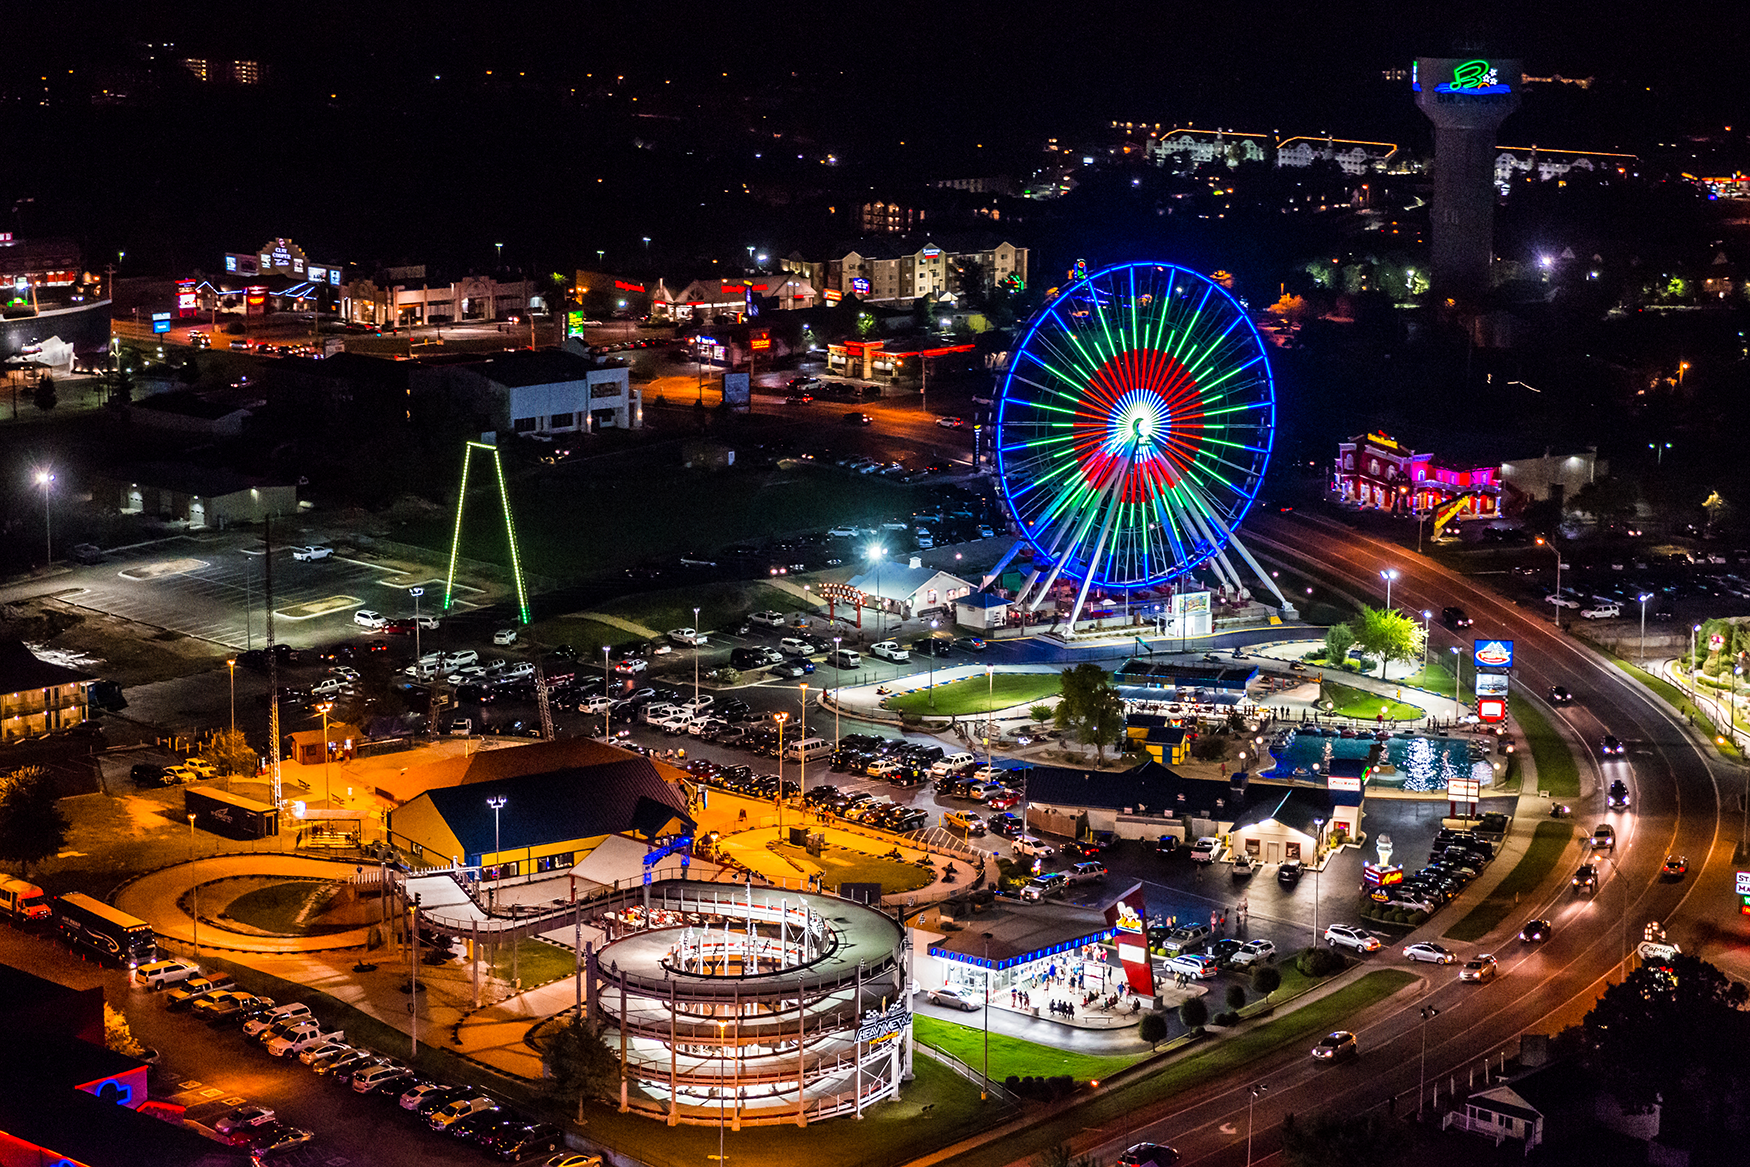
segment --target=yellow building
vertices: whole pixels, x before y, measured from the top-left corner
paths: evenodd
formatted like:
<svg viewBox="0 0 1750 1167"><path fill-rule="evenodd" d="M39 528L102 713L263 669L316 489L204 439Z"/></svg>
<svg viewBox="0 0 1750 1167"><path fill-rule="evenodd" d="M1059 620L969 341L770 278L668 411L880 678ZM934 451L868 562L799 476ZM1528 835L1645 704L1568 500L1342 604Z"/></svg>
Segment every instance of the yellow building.
<svg viewBox="0 0 1750 1167"><path fill-rule="evenodd" d="M11 742L72 728L88 719L88 689L93 678L76 670L38 659L21 641L0 641L0 742Z"/></svg>

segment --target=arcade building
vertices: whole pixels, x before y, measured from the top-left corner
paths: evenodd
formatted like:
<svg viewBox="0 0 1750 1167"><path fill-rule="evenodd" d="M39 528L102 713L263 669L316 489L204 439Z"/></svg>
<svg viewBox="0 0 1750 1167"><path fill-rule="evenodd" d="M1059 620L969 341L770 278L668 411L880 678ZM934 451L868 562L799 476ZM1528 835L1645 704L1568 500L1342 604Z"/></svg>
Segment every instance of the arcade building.
<svg viewBox="0 0 1750 1167"><path fill-rule="evenodd" d="M1419 452L1377 430L1339 443L1333 478L1333 489L1340 501L1364 508L1417 515L1457 504L1452 519L1500 517L1500 484L1496 466L1445 458L1429 452Z"/></svg>

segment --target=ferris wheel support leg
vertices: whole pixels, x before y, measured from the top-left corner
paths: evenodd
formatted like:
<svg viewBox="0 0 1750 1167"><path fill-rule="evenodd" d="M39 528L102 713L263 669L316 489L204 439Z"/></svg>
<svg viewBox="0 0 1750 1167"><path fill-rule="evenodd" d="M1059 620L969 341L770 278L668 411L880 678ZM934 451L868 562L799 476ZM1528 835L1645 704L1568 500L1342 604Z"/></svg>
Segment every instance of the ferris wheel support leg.
<svg viewBox="0 0 1750 1167"><path fill-rule="evenodd" d="M1287 599L1270 574L1264 570L1237 536L1230 534L1230 543L1268 589L1280 602L1282 613L1285 617L1292 619L1298 617L1298 612L1294 605Z"/></svg>
<svg viewBox="0 0 1750 1167"><path fill-rule="evenodd" d="M1067 631L1069 636L1074 637L1075 628L1106 545L1114 521L1120 509L1123 498L1122 484L1127 480L1132 460L1128 455L1118 473L1112 476L1106 487L1105 493L1110 499L1102 499L1106 504L1106 514L1097 540L1087 563L1083 581L1070 615Z"/></svg>
<svg viewBox="0 0 1750 1167"><path fill-rule="evenodd" d="M981 578L980 590L988 588L990 584L1000 576L1018 554L1024 545L1024 540L1017 540L990 571Z"/></svg>

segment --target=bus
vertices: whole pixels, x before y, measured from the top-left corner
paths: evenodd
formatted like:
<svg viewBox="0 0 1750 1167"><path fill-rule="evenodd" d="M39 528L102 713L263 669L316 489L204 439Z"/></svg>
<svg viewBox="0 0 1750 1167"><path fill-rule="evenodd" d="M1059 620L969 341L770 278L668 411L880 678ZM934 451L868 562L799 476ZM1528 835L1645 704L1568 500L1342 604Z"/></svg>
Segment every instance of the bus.
<svg viewBox="0 0 1750 1167"><path fill-rule="evenodd" d="M56 925L63 937L72 945L85 947L103 958L113 960L130 969L152 962L156 957L156 937L150 925L82 893L71 893L58 897L54 906Z"/></svg>

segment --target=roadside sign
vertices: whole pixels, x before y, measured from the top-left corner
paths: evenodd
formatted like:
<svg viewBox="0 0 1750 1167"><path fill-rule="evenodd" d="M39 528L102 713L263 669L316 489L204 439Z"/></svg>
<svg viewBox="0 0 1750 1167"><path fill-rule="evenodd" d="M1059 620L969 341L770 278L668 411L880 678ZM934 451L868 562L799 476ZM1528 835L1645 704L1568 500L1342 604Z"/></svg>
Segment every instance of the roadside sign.
<svg viewBox="0 0 1750 1167"><path fill-rule="evenodd" d="M171 312L157 312L152 314L152 331L156 334L165 334L171 332Z"/></svg>
<svg viewBox="0 0 1750 1167"><path fill-rule="evenodd" d="M1480 721L1487 723L1495 723L1505 721L1507 714L1506 702L1504 698L1493 697L1479 698L1477 705L1477 714Z"/></svg>
<svg viewBox="0 0 1750 1167"><path fill-rule="evenodd" d="M1476 665L1483 668L1511 668L1514 663L1514 640L1478 640L1473 642L1473 658Z"/></svg>

